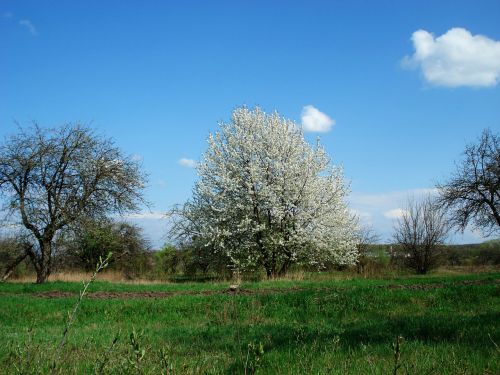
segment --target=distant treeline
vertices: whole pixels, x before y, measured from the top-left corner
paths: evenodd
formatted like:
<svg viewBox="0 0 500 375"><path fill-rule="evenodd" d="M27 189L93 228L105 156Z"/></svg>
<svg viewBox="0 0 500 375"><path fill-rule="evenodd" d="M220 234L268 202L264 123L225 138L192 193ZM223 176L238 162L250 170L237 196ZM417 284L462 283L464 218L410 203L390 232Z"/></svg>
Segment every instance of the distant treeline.
<svg viewBox="0 0 500 375"><path fill-rule="evenodd" d="M101 227L93 227L69 239L61 240L52 260L54 272L87 272L92 270L99 258L111 251L114 255L109 269L121 275L122 279L147 279L180 281L187 280L230 279L234 274L227 266L227 259L205 247L188 246L178 247L168 244L159 250L153 250L143 238L139 228L125 223L110 223ZM360 258L356 266L342 267L334 264L326 265L325 271L337 271L348 272L371 277L384 276L411 272L406 263L407 255L397 245L383 244L368 245L367 250ZM500 239L477 244L455 245L444 245L439 247L436 267L454 268L459 267L500 267ZM4 271L21 249L21 244L10 238L0 238L0 271ZM27 259L18 265L11 275L12 278L35 275L35 271L31 262ZM295 265L289 272L300 272L315 271L308 265ZM265 277L264 273L250 272L240 276L253 279Z"/></svg>
<svg viewBox="0 0 500 375"><path fill-rule="evenodd" d="M449 267L472 266L480 267L487 266L500 266L500 240L492 240L486 242L475 244L456 244L442 245L437 248L437 252L436 267ZM364 258L360 259L360 263L365 262L373 266L396 267L402 269L405 267L405 260L407 256L397 245L385 244L369 245L369 250Z"/></svg>

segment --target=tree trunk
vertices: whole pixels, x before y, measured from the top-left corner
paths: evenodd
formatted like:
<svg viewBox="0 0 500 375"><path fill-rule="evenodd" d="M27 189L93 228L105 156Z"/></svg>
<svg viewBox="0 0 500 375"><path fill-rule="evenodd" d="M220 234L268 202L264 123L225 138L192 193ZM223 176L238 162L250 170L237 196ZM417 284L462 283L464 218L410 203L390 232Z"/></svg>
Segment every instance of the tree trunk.
<svg viewBox="0 0 500 375"><path fill-rule="evenodd" d="M42 265L37 271L37 277L36 282L37 284L41 284L48 280L47 279L50 273L50 269L46 265L44 266Z"/></svg>
<svg viewBox="0 0 500 375"><path fill-rule="evenodd" d="M285 260L280 269L278 273L278 276L281 277L285 276L288 271L289 268L291 264L291 263L288 259L286 260Z"/></svg>
<svg viewBox="0 0 500 375"><path fill-rule="evenodd" d="M276 269L276 265L271 262L272 263L268 263L265 265L267 278L269 279L273 279L277 277L278 275L278 273Z"/></svg>
<svg viewBox="0 0 500 375"><path fill-rule="evenodd" d="M500 214L499 214L493 201L493 199L490 203L489 201L488 204L490 207L492 211L492 213L498 225L500 226Z"/></svg>
<svg viewBox="0 0 500 375"><path fill-rule="evenodd" d="M266 261L265 265L266 273L268 279L273 279L277 276L276 267L273 261L272 260L270 261Z"/></svg>
<svg viewBox="0 0 500 375"><path fill-rule="evenodd" d="M364 274L364 263L361 262L363 261L358 261L357 266L357 273L360 274Z"/></svg>
<svg viewBox="0 0 500 375"><path fill-rule="evenodd" d="M271 271L270 267L265 267L266 269L266 275L268 279L272 279L273 278L272 269Z"/></svg>
<svg viewBox="0 0 500 375"><path fill-rule="evenodd" d="M40 258L33 261L38 263L35 267L37 274L36 284L41 284L48 280L51 270L52 242L44 239L43 241L39 241L40 249L40 254L41 254Z"/></svg>

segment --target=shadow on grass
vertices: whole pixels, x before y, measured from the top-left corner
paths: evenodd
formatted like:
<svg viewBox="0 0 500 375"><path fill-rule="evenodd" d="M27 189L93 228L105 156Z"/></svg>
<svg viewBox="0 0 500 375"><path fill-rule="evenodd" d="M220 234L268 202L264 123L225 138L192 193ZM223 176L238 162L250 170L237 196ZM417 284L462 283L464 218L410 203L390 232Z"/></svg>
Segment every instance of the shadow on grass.
<svg viewBox="0 0 500 375"><path fill-rule="evenodd" d="M265 343L265 353L274 351L281 352L306 352L314 357L320 357L324 352L334 350L336 339L340 344L343 352L349 353L359 350L364 345L378 346L391 357L391 346L397 336L403 336L406 342L414 341L427 345L461 345L480 352L488 352L494 345L492 341L500 342L500 334L498 327L500 314L492 313L487 313L471 317L461 316L450 317L446 316L411 316L395 319L387 318L382 320L351 323L338 328L333 327L320 329L301 326L281 325L272 325L263 327L257 332L245 331L242 336L241 352L246 353L248 343ZM243 372L244 364L235 355L236 360L227 370L227 374Z"/></svg>
<svg viewBox="0 0 500 375"><path fill-rule="evenodd" d="M409 341L417 341L427 344L461 344L473 349L484 349L493 345L491 341L500 342L500 333L498 329L499 313L486 313L481 315L471 316L412 316L394 319L389 318L352 323L336 326L306 326L292 323L251 326L246 325L240 326L239 339L235 328L230 326L210 326L203 329L187 332L179 327L162 333L171 340L184 345L190 344L190 349L203 351L207 349L224 351L229 349L237 353L241 352L246 353L248 343L263 343L268 351L272 350L285 351L294 350L304 347L326 348L338 338L343 348L358 348L362 345L383 345L389 347L397 336L402 336Z"/></svg>

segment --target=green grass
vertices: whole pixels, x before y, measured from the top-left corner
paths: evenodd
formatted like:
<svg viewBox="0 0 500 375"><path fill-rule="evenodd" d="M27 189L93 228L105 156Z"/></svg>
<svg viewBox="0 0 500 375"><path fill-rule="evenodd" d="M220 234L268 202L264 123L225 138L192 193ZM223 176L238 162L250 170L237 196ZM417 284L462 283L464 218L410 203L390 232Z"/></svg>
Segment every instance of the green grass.
<svg viewBox="0 0 500 375"><path fill-rule="evenodd" d="M168 298L104 299L85 299L71 331L58 368L61 373L92 373L96 362L103 359L115 336L119 337L106 362L105 373L165 373L167 367L175 373L242 373L255 371L264 374L324 373L347 374L392 374L394 367L394 351L392 346L398 336L403 336L398 374L500 374L499 352L500 338L500 292L496 280L500 279L500 273L485 274L442 277L431 276L384 280L343 280L267 281L242 284L243 289L255 291L251 294L176 295ZM43 291L61 291L78 292L81 284L56 282L42 285L9 283L0 285L0 373L15 373L16 367L27 372L49 372L50 359L62 334L66 313L74 306L77 297L51 299L35 297L31 294ZM185 291L226 290L229 283L205 284L201 283L138 285L97 282L90 287L91 291L137 292L142 291ZM441 284L439 288L427 289L390 288L389 285ZM135 354L130 343L130 333L135 330L139 339ZM468 280L480 280L479 284L463 284ZM31 335L26 331L33 326Z"/></svg>

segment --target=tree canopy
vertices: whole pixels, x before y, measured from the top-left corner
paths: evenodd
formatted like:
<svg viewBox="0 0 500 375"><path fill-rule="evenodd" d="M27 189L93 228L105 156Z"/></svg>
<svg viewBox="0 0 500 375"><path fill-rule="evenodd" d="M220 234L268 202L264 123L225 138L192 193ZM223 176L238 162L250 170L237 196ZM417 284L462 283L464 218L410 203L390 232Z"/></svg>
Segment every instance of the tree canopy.
<svg viewBox="0 0 500 375"><path fill-rule="evenodd" d="M29 235L26 240L33 243L26 247L26 256L30 257L37 272L37 282L44 282L50 273L53 241L57 233L82 218L102 218L106 215L136 210L143 199L142 194L145 178L137 162L123 155L111 140L100 137L90 129L79 124L69 124L55 129L47 129L37 126L27 129L20 129L19 133L7 138L0 148L0 191L6 204L5 208L12 214L11 219L24 228Z"/></svg>
<svg viewBox="0 0 500 375"><path fill-rule="evenodd" d="M341 168L333 165L319 142L313 147L305 141L300 127L292 121L283 118L277 113L267 114L257 107L253 110L244 107L233 110L231 122L220 124L220 130L209 136L207 151L198 167L199 179L194 188L193 197L183 206L174 210L173 234L181 241L200 241L216 254L223 254L231 260L229 266L236 270L245 270L263 267L269 277L284 273L295 262L321 267L327 263L352 264L357 259L355 232L357 220L348 209L345 200L348 189L343 177Z"/></svg>
<svg viewBox="0 0 500 375"><path fill-rule="evenodd" d="M486 234L491 234L495 232L500 232L500 136L486 128L477 143L466 146L463 160L457 164L456 171L449 180L437 185L439 192L438 203L449 211L452 223L462 231L471 223Z"/></svg>

